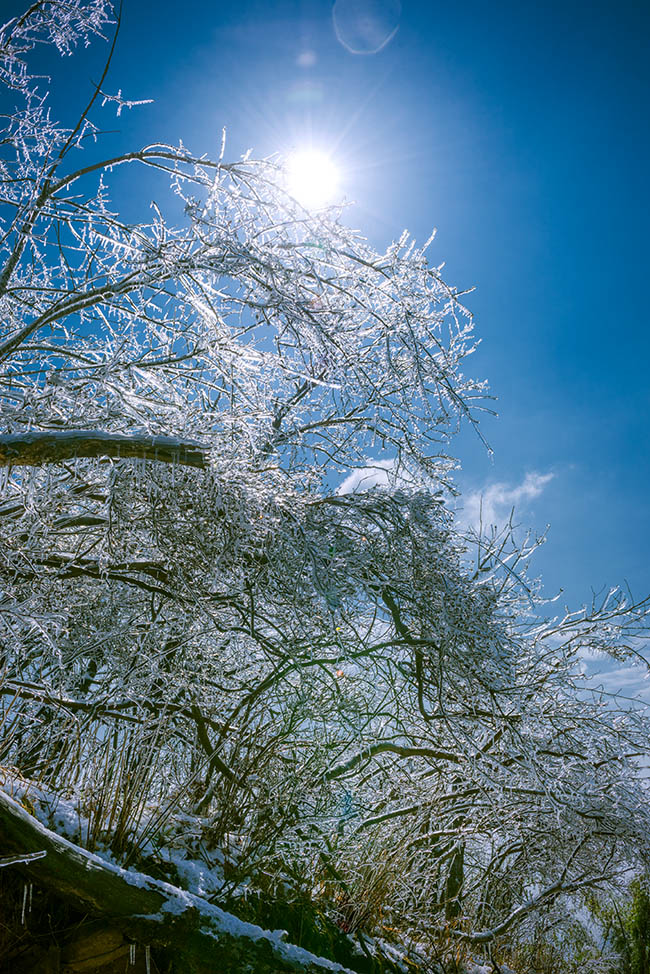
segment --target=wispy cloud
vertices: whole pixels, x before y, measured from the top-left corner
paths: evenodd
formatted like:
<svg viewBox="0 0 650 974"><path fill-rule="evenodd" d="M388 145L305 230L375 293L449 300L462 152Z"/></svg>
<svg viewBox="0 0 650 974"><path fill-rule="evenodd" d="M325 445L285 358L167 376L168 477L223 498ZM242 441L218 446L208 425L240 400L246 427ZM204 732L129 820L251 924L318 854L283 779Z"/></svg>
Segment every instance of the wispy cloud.
<svg viewBox="0 0 650 974"><path fill-rule="evenodd" d="M626 664L622 666L609 668L600 666L596 671L588 673L587 685L594 689L601 688L606 694L617 695L624 697L637 699L645 703L650 703L650 678L647 668L639 665Z"/></svg>
<svg viewBox="0 0 650 974"><path fill-rule="evenodd" d="M461 525L478 528L481 523L484 529L494 525L501 526L506 522L513 507L521 509L542 493L546 486L554 477L553 473L528 472L520 484L514 486L499 482L487 485L484 489L470 492L462 498L457 520Z"/></svg>

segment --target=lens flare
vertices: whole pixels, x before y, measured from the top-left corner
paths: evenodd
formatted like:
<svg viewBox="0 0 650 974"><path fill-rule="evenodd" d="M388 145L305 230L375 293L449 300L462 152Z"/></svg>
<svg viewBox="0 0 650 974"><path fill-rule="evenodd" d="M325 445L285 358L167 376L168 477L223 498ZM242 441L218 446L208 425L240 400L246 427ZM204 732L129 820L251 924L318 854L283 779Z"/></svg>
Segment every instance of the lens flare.
<svg viewBox="0 0 650 974"><path fill-rule="evenodd" d="M326 153L316 150L303 150L292 154L287 161L286 169L287 177L287 190L303 207L310 209L319 209L334 201L339 193L339 174L338 169Z"/></svg>

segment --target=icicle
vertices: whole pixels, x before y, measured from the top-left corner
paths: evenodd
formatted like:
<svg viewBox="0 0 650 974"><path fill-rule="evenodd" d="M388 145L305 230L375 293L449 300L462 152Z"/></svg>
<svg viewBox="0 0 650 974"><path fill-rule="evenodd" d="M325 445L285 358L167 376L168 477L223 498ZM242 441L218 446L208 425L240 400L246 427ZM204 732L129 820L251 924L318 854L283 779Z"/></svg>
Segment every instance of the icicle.
<svg viewBox="0 0 650 974"><path fill-rule="evenodd" d="M29 897L28 912L31 914L32 910L33 884L29 882Z"/></svg>
<svg viewBox="0 0 650 974"><path fill-rule="evenodd" d="M146 974L151 974L150 965L150 945L145 945L145 956Z"/></svg>
<svg viewBox="0 0 650 974"><path fill-rule="evenodd" d="M136 943L129 943L129 962L130 966L134 966L136 961Z"/></svg>
<svg viewBox="0 0 650 974"><path fill-rule="evenodd" d="M23 900L22 904L21 923L24 927L25 924L26 908L28 892L28 888L27 884L24 884Z"/></svg>

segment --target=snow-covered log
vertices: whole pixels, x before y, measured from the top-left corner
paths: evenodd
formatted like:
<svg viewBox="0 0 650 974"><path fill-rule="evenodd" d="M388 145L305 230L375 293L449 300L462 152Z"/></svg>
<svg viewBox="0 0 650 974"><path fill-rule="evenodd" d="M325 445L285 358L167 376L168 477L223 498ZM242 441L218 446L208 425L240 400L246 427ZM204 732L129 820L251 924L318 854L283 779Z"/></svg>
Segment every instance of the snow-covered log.
<svg viewBox="0 0 650 974"><path fill-rule="evenodd" d="M278 974L295 971L311 974L352 974L341 965L283 941L284 931L268 931L241 920L200 897L136 871L123 869L89 852L51 831L8 794L0 789L0 832L3 852L17 851L16 863L34 883L60 895L79 907L100 917L109 917L112 926L121 928L126 936L143 944L167 947L172 955L182 955L185 970L221 970L235 973L253 970L258 974Z"/></svg>
<svg viewBox="0 0 650 974"><path fill-rule="evenodd" d="M54 431L39 431L0 435L0 466L18 465L35 466L78 458L110 457L115 458L136 458L178 464L206 469L208 462L208 448L196 442L169 436L129 435L93 430L60 430Z"/></svg>

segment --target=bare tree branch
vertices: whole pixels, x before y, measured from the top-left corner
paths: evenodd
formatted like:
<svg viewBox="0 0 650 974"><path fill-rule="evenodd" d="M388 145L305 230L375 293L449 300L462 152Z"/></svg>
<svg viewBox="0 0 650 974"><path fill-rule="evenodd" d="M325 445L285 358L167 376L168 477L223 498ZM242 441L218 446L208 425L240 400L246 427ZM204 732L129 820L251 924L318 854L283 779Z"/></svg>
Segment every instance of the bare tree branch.
<svg viewBox="0 0 650 974"><path fill-rule="evenodd" d="M63 430L59 431L42 431L0 435L0 466L40 466L44 464L59 463L70 459L108 457L116 459L134 458L206 469L209 463L209 447L196 442L168 436L150 436L143 434L124 434L91 430Z"/></svg>

